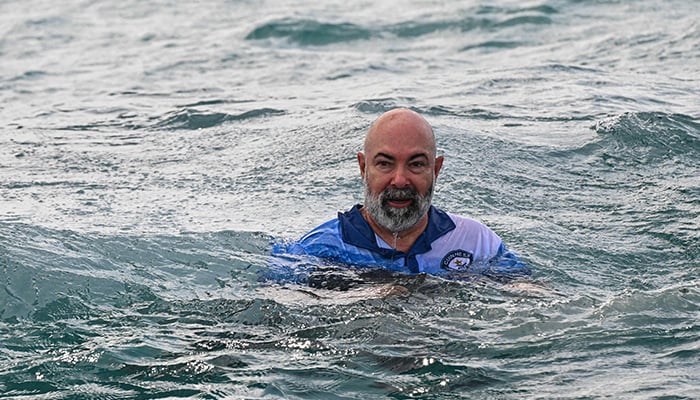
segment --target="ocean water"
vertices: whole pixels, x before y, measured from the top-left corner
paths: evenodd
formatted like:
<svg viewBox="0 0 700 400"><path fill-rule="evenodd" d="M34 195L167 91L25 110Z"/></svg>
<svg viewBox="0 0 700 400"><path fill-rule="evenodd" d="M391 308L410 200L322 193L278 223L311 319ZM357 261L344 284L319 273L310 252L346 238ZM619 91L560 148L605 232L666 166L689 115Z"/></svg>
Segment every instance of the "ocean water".
<svg viewBox="0 0 700 400"><path fill-rule="evenodd" d="M87 1L4 0L0 6L0 397L11 399L659 399L700 399L700 26L698 1L357 1ZM345 292L258 281L273 241L293 239L363 199L355 157L369 123L382 112L398 106L419 110L434 125L440 153L447 158L434 195L437 206L484 221L534 269L532 281L517 286L484 280L451 282L428 276L361 277L340 269L355 285ZM390 284L404 285L404 293L387 293Z"/></svg>

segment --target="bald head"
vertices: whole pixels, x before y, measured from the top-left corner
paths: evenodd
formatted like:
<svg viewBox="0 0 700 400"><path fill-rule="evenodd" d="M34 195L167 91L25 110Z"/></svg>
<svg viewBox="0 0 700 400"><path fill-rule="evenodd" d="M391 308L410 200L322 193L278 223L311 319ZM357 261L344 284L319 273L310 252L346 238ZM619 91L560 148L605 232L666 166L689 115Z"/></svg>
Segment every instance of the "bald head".
<svg viewBox="0 0 700 400"><path fill-rule="evenodd" d="M433 159L436 155L436 147L434 133L430 124L418 113L406 108L398 108L389 111L383 114L372 124L367 133L364 144L364 150L365 154L372 151L373 148L386 143L391 144L392 142L396 144L409 142L424 146L426 150Z"/></svg>

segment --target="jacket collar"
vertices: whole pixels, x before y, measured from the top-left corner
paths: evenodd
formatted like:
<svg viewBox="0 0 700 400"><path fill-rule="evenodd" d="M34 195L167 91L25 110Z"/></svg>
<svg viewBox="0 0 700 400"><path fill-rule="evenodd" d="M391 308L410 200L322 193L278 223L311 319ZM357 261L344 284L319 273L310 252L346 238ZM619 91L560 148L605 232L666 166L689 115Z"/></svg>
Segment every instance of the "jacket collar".
<svg viewBox="0 0 700 400"><path fill-rule="evenodd" d="M338 214L338 217L343 241L348 244L387 256L396 253L395 250L382 248L377 245L375 234L360 212L362 205L357 204L351 210ZM440 237L453 230L456 226L449 216L443 211L431 206L428 212L429 220L426 228L418 238L409 251L408 255L422 254L431 250L431 243Z"/></svg>

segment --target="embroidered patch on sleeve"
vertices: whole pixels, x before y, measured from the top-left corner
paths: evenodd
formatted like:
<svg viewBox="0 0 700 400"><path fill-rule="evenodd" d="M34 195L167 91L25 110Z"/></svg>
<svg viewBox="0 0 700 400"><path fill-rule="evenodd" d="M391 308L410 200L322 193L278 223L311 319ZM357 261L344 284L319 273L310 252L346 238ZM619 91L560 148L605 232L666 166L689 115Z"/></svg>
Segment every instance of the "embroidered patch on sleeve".
<svg viewBox="0 0 700 400"><path fill-rule="evenodd" d="M469 252L462 250L455 250L450 252L443 258L441 262L441 266L443 269L455 271L463 271L467 269L471 264L473 260L473 255Z"/></svg>

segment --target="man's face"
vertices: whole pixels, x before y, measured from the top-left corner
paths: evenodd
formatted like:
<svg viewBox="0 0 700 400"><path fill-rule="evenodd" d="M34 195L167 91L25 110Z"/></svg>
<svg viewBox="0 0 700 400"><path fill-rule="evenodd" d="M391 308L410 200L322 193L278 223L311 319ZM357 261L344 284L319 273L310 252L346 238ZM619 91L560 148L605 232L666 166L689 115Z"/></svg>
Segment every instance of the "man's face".
<svg viewBox="0 0 700 400"><path fill-rule="evenodd" d="M431 203L435 180L442 164L442 157L435 158L433 138L429 127L422 119L418 120L412 114L404 118L398 117L377 125L376 129L368 135L364 153L359 153L358 158L365 187L365 206L371 217L378 223L392 232L400 232L412 227L426 215Z"/></svg>

